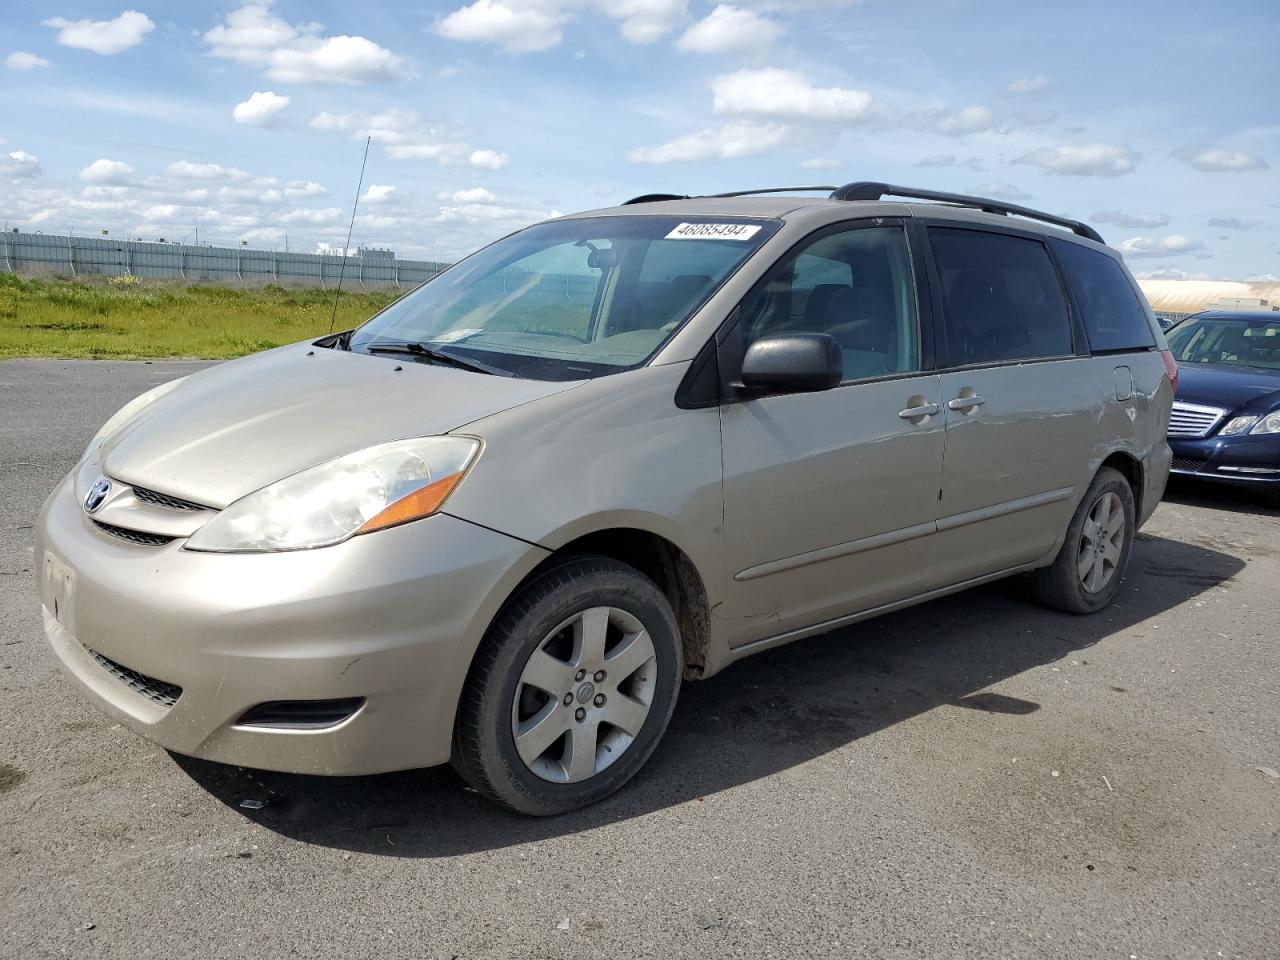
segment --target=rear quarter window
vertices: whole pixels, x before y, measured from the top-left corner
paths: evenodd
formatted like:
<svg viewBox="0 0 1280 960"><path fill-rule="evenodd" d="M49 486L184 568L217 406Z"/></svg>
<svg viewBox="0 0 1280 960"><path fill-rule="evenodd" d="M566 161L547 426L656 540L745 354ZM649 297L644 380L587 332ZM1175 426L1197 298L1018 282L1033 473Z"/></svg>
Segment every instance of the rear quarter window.
<svg viewBox="0 0 1280 960"><path fill-rule="evenodd" d="M1144 308L1121 266L1112 257L1075 243L1055 241L1053 247L1083 320L1090 347L1094 352L1146 349L1156 345Z"/></svg>

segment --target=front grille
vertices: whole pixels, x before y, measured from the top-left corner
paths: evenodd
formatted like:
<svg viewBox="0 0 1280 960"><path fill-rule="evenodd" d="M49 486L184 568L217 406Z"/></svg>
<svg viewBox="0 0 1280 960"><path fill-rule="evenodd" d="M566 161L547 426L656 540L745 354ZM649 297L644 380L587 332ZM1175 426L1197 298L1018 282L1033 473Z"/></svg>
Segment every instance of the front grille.
<svg viewBox="0 0 1280 960"><path fill-rule="evenodd" d="M158 546L170 543L175 537L129 529L106 523L94 519L94 524L102 531L114 537L140 545L153 546Z"/></svg>
<svg viewBox="0 0 1280 960"><path fill-rule="evenodd" d="M86 650L100 666L126 686L155 703L171 708L182 694L182 688L174 684L147 676L122 665L85 646Z"/></svg>
<svg viewBox="0 0 1280 960"><path fill-rule="evenodd" d="M1195 472L1199 471L1206 461L1199 458L1175 457L1171 461L1170 470L1177 472Z"/></svg>
<svg viewBox="0 0 1280 960"><path fill-rule="evenodd" d="M203 511L207 508L199 504L174 497L155 491L135 486L131 488L134 495L138 500L151 504L173 510L182 511Z"/></svg>
<svg viewBox="0 0 1280 960"><path fill-rule="evenodd" d="M1193 438L1204 437L1213 429L1226 413L1224 409L1175 401L1172 405L1168 434L1169 437Z"/></svg>

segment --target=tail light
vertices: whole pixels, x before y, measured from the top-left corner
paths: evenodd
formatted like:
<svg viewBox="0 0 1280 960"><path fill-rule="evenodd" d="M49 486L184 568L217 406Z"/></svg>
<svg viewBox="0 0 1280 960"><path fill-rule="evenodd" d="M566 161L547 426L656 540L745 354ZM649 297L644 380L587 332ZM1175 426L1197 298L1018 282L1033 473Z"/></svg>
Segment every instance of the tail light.
<svg viewBox="0 0 1280 960"><path fill-rule="evenodd" d="M1165 365L1166 371L1169 377L1171 385L1175 392L1178 384L1178 368L1171 351L1166 349L1161 351L1161 355Z"/></svg>

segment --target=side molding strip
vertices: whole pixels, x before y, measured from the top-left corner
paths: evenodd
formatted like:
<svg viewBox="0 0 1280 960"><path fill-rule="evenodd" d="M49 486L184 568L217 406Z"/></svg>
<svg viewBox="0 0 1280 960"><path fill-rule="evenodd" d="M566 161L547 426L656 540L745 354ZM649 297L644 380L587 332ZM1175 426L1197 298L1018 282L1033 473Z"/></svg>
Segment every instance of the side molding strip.
<svg viewBox="0 0 1280 960"><path fill-rule="evenodd" d="M937 521L937 528L940 532L1014 513L1068 499L1073 495L1075 487L1066 487L957 514L942 518Z"/></svg>
<svg viewBox="0 0 1280 960"><path fill-rule="evenodd" d="M734 581L743 582L899 543L1068 499L1073 495L1075 487L1066 487L942 518L938 520L899 529L768 562L742 570L734 576Z"/></svg>
<svg viewBox="0 0 1280 960"><path fill-rule="evenodd" d="M767 562L744 570L735 575L735 581L746 581L828 560L850 555L930 535L936 532L937 525L931 521L925 523L859 539L794 556Z"/></svg>

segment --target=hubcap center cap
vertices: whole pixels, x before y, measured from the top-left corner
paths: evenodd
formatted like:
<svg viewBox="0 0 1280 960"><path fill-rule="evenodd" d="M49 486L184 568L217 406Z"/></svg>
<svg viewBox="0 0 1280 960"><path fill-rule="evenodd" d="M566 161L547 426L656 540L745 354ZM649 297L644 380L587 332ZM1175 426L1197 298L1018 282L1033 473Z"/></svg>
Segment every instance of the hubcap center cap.
<svg viewBox="0 0 1280 960"><path fill-rule="evenodd" d="M595 686L590 682L584 682L578 689L576 695L577 702L581 704L585 704L592 700L595 693Z"/></svg>

